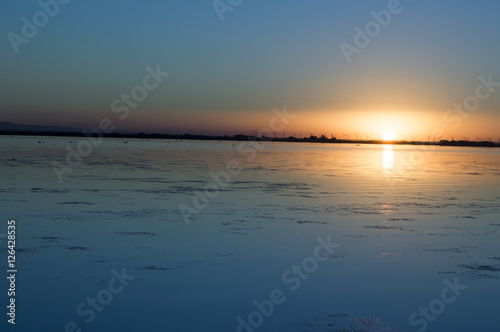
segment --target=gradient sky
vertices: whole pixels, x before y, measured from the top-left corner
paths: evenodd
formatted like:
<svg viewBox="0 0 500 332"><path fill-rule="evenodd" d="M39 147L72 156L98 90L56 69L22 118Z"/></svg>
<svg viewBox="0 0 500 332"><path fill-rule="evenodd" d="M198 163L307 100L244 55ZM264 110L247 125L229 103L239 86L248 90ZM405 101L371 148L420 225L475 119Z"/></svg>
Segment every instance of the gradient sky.
<svg viewBox="0 0 500 332"><path fill-rule="evenodd" d="M348 64L339 45L343 42L353 44L356 25L362 29L373 18L369 12L386 9L389 1L352 1L244 0L220 20L211 0L150 1L110 0L71 1L59 7L59 12L15 53L7 34L12 33L22 36L23 16L30 21L41 8L35 0L0 2L1 49L0 121L28 124L62 125L83 128L97 128L101 118L110 117L118 129L168 133L248 133L269 126L273 108L281 109L286 105L288 112L298 115L285 129L285 135L333 134L378 138L386 130L394 131L398 138L427 138L439 127L443 138L490 138L500 140L500 87L478 106L477 110L464 116L454 112L447 115L460 117L460 122L445 122L442 114L475 93L479 75L500 82L500 19L500 2L493 0L476 2L462 1L401 0L401 10ZM141 84L147 68L157 66L171 74L122 120L111 109L112 101Z"/></svg>

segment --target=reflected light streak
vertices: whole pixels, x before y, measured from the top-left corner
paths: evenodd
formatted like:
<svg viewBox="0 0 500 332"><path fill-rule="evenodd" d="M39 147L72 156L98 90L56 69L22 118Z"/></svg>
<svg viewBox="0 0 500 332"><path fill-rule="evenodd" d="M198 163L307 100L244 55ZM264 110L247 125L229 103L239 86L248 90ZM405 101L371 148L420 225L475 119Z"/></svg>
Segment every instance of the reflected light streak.
<svg viewBox="0 0 500 332"><path fill-rule="evenodd" d="M392 147L392 145L384 145L383 156L383 165L384 169L393 169L394 165L394 155Z"/></svg>

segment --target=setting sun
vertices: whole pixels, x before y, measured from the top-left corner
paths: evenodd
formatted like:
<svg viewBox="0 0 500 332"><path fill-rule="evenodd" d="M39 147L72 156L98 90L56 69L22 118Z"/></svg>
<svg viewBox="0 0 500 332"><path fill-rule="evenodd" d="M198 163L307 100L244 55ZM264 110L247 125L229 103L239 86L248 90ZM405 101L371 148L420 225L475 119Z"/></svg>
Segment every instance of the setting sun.
<svg viewBox="0 0 500 332"><path fill-rule="evenodd" d="M393 141L395 138L395 134L389 131L383 134L383 140L386 141Z"/></svg>

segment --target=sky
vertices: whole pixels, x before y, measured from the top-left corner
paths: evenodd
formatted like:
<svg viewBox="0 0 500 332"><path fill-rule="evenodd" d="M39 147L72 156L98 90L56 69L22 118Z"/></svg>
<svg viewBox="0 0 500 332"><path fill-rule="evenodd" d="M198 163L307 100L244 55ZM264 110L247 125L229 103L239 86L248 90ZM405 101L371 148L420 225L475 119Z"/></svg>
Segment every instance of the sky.
<svg viewBox="0 0 500 332"><path fill-rule="evenodd" d="M24 124L60 125L81 128L98 128L101 119L110 118L118 131L207 134L252 134L268 127L276 109L296 116L276 135L308 136L312 134L356 138L379 138L387 131L393 131L398 139L463 138L500 140L500 46L498 42L500 2L494 0L472 1L391 0L387 1L253 0L109 1L26 0L0 2L1 46L0 121Z"/></svg>

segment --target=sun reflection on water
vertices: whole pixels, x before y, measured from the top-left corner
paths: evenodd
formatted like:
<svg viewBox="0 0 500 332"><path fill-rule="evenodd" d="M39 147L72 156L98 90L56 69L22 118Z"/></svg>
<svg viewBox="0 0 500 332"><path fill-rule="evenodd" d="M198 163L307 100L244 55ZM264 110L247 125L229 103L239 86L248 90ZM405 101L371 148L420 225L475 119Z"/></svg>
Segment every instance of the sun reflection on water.
<svg viewBox="0 0 500 332"><path fill-rule="evenodd" d="M394 154L392 145L384 145L383 156L383 165L384 169L393 169L394 165Z"/></svg>

